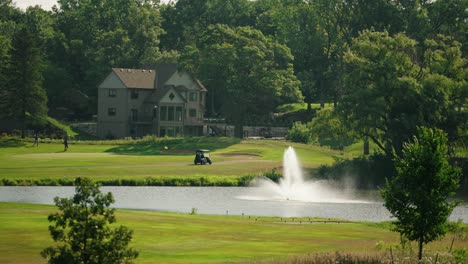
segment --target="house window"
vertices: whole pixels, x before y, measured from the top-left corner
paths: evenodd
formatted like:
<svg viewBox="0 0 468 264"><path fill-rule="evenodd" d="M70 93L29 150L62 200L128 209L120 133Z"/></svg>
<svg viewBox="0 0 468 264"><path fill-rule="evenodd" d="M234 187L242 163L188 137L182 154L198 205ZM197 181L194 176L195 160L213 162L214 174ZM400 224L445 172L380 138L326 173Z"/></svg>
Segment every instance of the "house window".
<svg viewBox="0 0 468 264"><path fill-rule="evenodd" d="M138 121L138 110L136 109L131 109L131 120L135 122L136 121Z"/></svg>
<svg viewBox="0 0 468 264"><path fill-rule="evenodd" d="M139 94L138 90L131 90L131 99L138 99Z"/></svg>
<svg viewBox="0 0 468 264"><path fill-rule="evenodd" d="M160 112L160 120L163 121L167 121L167 108L166 106L162 106Z"/></svg>
<svg viewBox="0 0 468 264"><path fill-rule="evenodd" d="M111 97L116 97L117 91L116 89L109 89L109 93L108 96Z"/></svg>
<svg viewBox="0 0 468 264"><path fill-rule="evenodd" d="M166 136L173 137L180 136L180 128L178 127L168 127L164 126L160 128L160 136L162 137Z"/></svg>
<svg viewBox="0 0 468 264"><path fill-rule="evenodd" d="M191 102L197 101L197 93L193 92L190 92L189 97L189 101L193 101Z"/></svg>
<svg viewBox="0 0 468 264"><path fill-rule="evenodd" d="M192 117L196 117L197 113L196 109L189 109L189 116Z"/></svg>
<svg viewBox="0 0 468 264"><path fill-rule="evenodd" d="M116 114L116 108L108 108L108 115L111 116L115 116Z"/></svg>
<svg viewBox="0 0 468 264"><path fill-rule="evenodd" d="M168 106L168 119L166 120L170 121L174 121L175 119L174 111L174 107L170 106L169 108Z"/></svg>
<svg viewBox="0 0 468 264"><path fill-rule="evenodd" d="M174 120L178 121L182 121L182 107L176 107L175 117L176 119Z"/></svg>

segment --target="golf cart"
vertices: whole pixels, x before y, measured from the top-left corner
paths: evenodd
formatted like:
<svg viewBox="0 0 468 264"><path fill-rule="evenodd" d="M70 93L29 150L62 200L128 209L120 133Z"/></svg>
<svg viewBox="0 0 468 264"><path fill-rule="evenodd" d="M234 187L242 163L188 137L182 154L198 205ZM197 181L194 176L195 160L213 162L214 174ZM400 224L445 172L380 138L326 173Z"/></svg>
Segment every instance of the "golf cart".
<svg viewBox="0 0 468 264"><path fill-rule="evenodd" d="M203 149L197 149L196 152L194 162L195 165L202 164L200 165L210 164L211 166L212 162L209 156L209 150Z"/></svg>

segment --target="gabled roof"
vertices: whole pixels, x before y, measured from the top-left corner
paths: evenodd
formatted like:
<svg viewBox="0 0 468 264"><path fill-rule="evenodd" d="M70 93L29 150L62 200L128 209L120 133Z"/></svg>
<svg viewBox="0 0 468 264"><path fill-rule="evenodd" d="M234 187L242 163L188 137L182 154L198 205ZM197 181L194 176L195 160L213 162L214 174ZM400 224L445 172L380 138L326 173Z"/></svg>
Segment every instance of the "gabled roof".
<svg viewBox="0 0 468 264"><path fill-rule="evenodd" d="M156 70L134 69L112 68L113 73L114 72L127 88L151 89L155 89L156 79Z"/></svg>
<svg viewBox="0 0 468 264"><path fill-rule="evenodd" d="M116 68L112 68L112 71L122 83L126 88L143 89L156 89L156 90L164 88L167 82L174 74L178 72L178 68L177 64L159 64L154 66L154 69L136 69ZM189 74L190 78L195 82L201 91L206 92L207 90L200 81ZM180 92L180 87L178 88L179 92Z"/></svg>
<svg viewBox="0 0 468 264"><path fill-rule="evenodd" d="M152 93L151 97L147 98L146 103L152 103L159 102L169 91L173 89L176 94L185 102L186 102L186 99L181 95L179 90L175 87L172 85L166 85L161 89L157 89Z"/></svg>
<svg viewBox="0 0 468 264"><path fill-rule="evenodd" d="M154 66L157 72L158 78L157 83L157 87L164 87L165 84L173 74L177 72L177 64L158 64Z"/></svg>

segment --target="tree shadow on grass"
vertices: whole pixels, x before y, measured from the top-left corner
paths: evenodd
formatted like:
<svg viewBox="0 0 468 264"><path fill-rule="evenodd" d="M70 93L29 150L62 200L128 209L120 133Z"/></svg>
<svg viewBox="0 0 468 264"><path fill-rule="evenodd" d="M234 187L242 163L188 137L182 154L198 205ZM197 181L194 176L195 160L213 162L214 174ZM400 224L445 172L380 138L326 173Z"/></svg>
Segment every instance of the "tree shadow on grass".
<svg viewBox="0 0 468 264"><path fill-rule="evenodd" d="M219 137L192 137L188 138L159 138L134 142L117 146L105 151L111 153L125 155L193 155L196 149L207 149L213 151L220 149L226 148L232 145L240 143L241 140L237 138Z"/></svg>

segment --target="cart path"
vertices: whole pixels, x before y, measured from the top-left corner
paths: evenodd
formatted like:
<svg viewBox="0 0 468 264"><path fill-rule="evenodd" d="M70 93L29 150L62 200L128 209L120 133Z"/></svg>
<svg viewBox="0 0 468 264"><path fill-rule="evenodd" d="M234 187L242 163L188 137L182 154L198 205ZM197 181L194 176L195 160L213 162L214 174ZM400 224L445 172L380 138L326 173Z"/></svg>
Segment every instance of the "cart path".
<svg viewBox="0 0 468 264"><path fill-rule="evenodd" d="M172 163L150 164L134 164L112 165L93 165L71 166L47 166L25 167L17 168L19 167L9 168L0 168L0 170L30 170L47 168L48 169L61 168L59 169L66 168L117 168L140 167L160 167L183 166L205 166L203 165L195 165L192 163L178 162L180 163ZM215 162L211 165L205 165L208 166L225 165L247 163L279 163L278 161L266 160L242 159L244 160L234 160Z"/></svg>

